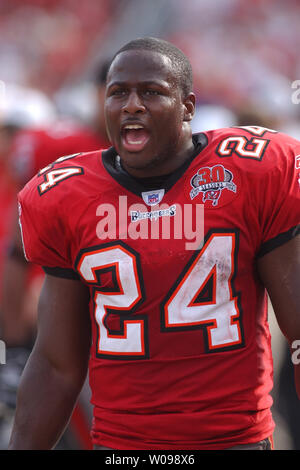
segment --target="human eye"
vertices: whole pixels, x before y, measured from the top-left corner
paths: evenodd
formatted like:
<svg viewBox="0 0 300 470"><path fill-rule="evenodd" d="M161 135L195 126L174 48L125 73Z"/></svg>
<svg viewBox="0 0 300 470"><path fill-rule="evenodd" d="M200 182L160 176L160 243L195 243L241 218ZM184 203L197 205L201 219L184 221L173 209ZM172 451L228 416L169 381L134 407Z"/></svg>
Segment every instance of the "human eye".
<svg viewBox="0 0 300 470"><path fill-rule="evenodd" d="M125 95L126 95L126 89L118 87L118 88L111 89L109 93L109 96L112 96L121 97Z"/></svg>
<svg viewBox="0 0 300 470"><path fill-rule="evenodd" d="M157 90L152 89L149 89L145 90L145 95L148 96L156 96L162 94Z"/></svg>

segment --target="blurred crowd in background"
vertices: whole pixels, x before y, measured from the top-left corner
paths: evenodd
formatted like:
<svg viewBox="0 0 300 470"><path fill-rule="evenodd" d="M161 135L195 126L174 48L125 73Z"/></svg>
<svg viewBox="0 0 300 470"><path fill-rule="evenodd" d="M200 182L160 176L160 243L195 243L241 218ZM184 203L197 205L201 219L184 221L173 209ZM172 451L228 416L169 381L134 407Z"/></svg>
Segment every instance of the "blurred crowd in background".
<svg viewBox="0 0 300 470"><path fill-rule="evenodd" d="M105 66L115 51L129 40L143 36L154 36L169 40L182 49L190 59L194 73L194 85L198 106L192 125L194 132L213 128L237 125L259 125L280 130L300 139L300 106L292 102L292 83L300 77L300 63L297 45L300 44L300 2L296 0L195 0L85 0L0 0L0 275L0 305L4 312L2 278L5 274L7 253L14 237L16 193L31 175L34 167L30 159L26 160L26 151L20 156L20 150L29 147L28 131L39 140L43 128L56 142L52 160L67 153L85 150L93 150L95 146L108 144L101 120ZM292 371L282 366L288 361L281 337L274 329L274 343L276 378L274 396L276 407L274 413L278 421L277 448L300 448L300 431L289 416L299 417L299 403L295 400L294 391L284 391L285 384L292 381ZM5 447L4 425L7 408L4 397L12 387L16 388L12 371L10 377L7 366L0 365L0 448ZM39 281L21 285L26 291L22 299L24 311L34 324ZM51 161L50 145L44 136L41 142L45 165ZM17 139L23 143L17 152ZM71 146L67 140L68 134L72 136ZM0 339L5 334L0 329ZM13 255L14 262L21 262ZM77 140L85 136L79 145ZM281 400L277 406L277 394Z"/></svg>
<svg viewBox="0 0 300 470"><path fill-rule="evenodd" d="M153 35L169 39L181 48L191 60L194 72L194 86L199 103L221 105L238 114L252 110L259 113L285 128L290 125L299 136L294 121L299 119L299 109L291 104L291 82L300 76L300 66L297 49L300 39L299 19L300 13L300 3L296 0L254 0L250 2L243 0L189 0L185 2L178 0L158 0L154 3L146 0L62 0L1 0L0 5L0 80L39 89L56 102L62 112L70 112L62 106L68 98L62 96L78 84L86 85L100 59L106 59L126 41L138 36ZM82 106L84 114L85 103L75 103ZM85 98L83 92L78 100Z"/></svg>

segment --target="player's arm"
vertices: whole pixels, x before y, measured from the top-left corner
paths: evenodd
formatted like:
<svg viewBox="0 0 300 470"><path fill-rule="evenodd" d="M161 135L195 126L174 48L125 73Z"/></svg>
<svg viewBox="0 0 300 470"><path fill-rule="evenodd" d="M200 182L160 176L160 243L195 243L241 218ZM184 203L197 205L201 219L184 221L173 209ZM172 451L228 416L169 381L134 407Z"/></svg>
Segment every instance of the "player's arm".
<svg viewBox="0 0 300 470"><path fill-rule="evenodd" d="M66 426L87 373L90 344L90 325L88 309L89 295L87 288L78 280L65 279L46 275L40 298L38 309L38 328L37 339L32 353L23 372L18 392L16 414L9 447L11 449L49 449L53 448Z"/></svg>
<svg viewBox="0 0 300 470"><path fill-rule="evenodd" d="M269 294L278 323L281 330L286 337L291 347L295 340L300 340L300 237L299 235L286 243L268 253L259 259L258 266L260 276ZM300 364L294 364L296 389L300 400Z"/></svg>

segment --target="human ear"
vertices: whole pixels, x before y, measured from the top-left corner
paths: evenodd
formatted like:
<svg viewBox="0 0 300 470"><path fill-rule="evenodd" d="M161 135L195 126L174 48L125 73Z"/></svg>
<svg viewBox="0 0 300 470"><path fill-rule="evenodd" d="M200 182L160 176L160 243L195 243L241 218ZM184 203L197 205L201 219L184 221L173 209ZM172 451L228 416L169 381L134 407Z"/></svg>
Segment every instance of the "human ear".
<svg viewBox="0 0 300 470"><path fill-rule="evenodd" d="M193 118L195 111L195 103L196 101L195 94L192 92L187 95L187 97L183 100L184 110L184 121L191 121Z"/></svg>

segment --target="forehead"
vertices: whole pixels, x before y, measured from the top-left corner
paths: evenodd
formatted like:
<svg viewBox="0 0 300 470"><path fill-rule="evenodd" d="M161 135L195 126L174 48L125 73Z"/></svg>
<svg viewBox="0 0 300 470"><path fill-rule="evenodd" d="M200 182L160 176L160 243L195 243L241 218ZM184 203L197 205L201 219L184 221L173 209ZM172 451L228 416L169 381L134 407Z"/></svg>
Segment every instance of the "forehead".
<svg viewBox="0 0 300 470"><path fill-rule="evenodd" d="M117 55L110 68L107 79L107 85L109 86L114 82L127 82L160 81L160 80L168 83L172 85L176 83L176 77L173 65L170 58L158 52L146 50L128 50Z"/></svg>

